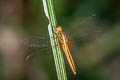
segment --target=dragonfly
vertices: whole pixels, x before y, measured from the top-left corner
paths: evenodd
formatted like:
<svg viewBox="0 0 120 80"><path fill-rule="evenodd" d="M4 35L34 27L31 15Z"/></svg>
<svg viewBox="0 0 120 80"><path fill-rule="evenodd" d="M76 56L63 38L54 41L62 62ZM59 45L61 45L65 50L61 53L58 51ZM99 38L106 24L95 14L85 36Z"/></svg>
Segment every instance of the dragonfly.
<svg viewBox="0 0 120 80"><path fill-rule="evenodd" d="M51 45L50 42L49 38L43 37L25 37L23 38L19 41L20 45L24 47L29 49L28 53L27 51L28 54L26 58L26 60L27 62L30 58L35 52L35 51L42 50L48 48L46 49L50 48ZM70 39L69 39L68 35L64 33L61 26L59 26L54 30L56 31L54 31L58 38L60 45L61 49L65 54L66 56L72 71L73 71L74 74L76 74L76 70L74 62L70 51L71 45ZM82 38L88 38L88 36L93 34L97 32L104 32L101 30L97 30L93 31L87 34L83 35L82 34ZM88 20L86 18L83 23ZM95 14L93 15L91 16L93 16L97 15Z"/></svg>
<svg viewBox="0 0 120 80"><path fill-rule="evenodd" d="M70 66L75 76L76 74L76 69L72 56L70 52L71 45L68 35L66 35L63 31L61 26L58 26L55 30L55 32L58 38L60 45L61 48L63 52L64 52L66 56Z"/></svg>

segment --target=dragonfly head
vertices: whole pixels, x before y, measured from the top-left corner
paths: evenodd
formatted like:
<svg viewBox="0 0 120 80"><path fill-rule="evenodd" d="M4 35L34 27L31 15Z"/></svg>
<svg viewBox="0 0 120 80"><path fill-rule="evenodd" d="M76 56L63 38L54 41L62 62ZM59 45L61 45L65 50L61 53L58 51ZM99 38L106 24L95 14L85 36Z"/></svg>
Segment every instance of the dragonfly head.
<svg viewBox="0 0 120 80"><path fill-rule="evenodd" d="M58 33L62 31L62 27L61 26L57 26L55 30L55 33Z"/></svg>

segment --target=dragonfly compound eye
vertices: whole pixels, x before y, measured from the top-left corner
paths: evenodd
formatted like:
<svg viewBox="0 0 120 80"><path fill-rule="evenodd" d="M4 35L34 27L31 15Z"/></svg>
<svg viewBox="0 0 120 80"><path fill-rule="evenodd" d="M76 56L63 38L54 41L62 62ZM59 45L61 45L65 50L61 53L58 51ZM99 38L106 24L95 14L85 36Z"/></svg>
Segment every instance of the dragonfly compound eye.
<svg viewBox="0 0 120 80"><path fill-rule="evenodd" d="M59 33L58 32L62 31L62 27L61 26L57 26L55 30L55 33Z"/></svg>

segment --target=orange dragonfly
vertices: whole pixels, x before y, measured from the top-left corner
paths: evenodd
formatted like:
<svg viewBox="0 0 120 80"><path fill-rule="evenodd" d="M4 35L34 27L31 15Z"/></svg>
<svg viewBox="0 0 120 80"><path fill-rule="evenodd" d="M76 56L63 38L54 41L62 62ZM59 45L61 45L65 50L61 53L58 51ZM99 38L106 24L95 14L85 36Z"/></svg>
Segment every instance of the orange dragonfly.
<svg viewBox="0 0 120 80"><path fill-rule="evenodd" d="M28 54L26 60L28 61L32 55L33 55L35 51L42 50L48 48L50 48L51 44L50 43L49 38L43 37L25 37L19 41L22 46L28 48L27 53ZM74 74L76 74L76 70L74 62L70 52L71 44L70 40L68 36L69 35L66 35L63 31L61 26L59 26L55 29L54 33L55 32L59 40L60 45L61 49L65 54L69 63L70 66ZM81 38L89 39L88 38L89 36L94 35L94 33L100 32L104 32L101 30L97 30L93 31L84 35L83 34ZM83 23L87 21L87 19L83 22Z"/></svg>
<svg viewBox="0 0 120 80"><path fill-rule="evenodd" d="M58 38L60 45L60 46L62 50L65 54L69 63L70 66L74 74L75 76L76 74L76 68L72 57L70 51L71 45L70 41L68 37L68 35L66 35L63 31L61 26L58 26L55 30L55 32Z"/></svg>
<svg viewBox="0 0 120 80"><path fill-rule="evenodd" d="M35 50L37 53L40 49L41 52L41 50L45 50L49 48L50 48L51 44L50 43L49 38L43 37L25 37L19 41L20 45L24 47L24 49L28 49L25 51L27 55L26 57L26 61L29 61L27 60L31 59L31 57L35 54ZM71 44L70 40L68 36L69 35L66 35L63 31L61 26L58 26L55 30L55 32L59 40L60 46L62 51L64 52L66 56L68 61L73 73L76 74L76 70L74 62L70 52ZM83 37L80 38L88 39L89 36L94 35L94 33L99 32L101 33L103 31L99 30L98 30L91 32L87 34L81 36Z"/></svg>

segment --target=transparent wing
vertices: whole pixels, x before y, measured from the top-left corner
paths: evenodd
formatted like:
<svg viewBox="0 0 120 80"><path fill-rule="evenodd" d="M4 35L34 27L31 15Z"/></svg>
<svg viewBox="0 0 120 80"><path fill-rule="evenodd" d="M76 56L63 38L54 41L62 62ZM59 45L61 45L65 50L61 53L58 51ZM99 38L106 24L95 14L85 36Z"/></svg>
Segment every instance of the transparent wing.
<svg viewBox="0 0 120 80"><path fill-rule="evenodd" d="M27 62L30 58L31 57L37 52L39 51L43 51L49 48L50 48L50 43L48 38L42 37L25 37L20 40L19 41L20 46L23 48L26 56L26 58Z"/></svg>
<svg viewBox="0 0 120 80"><path fill-rule="evenodd" d="M50 46L50 43L48 38L42 37L24 37L26 38L22 38L19 42L22 46L30 48L40 48L38 49L42 48L45 48Z"/></svg>

